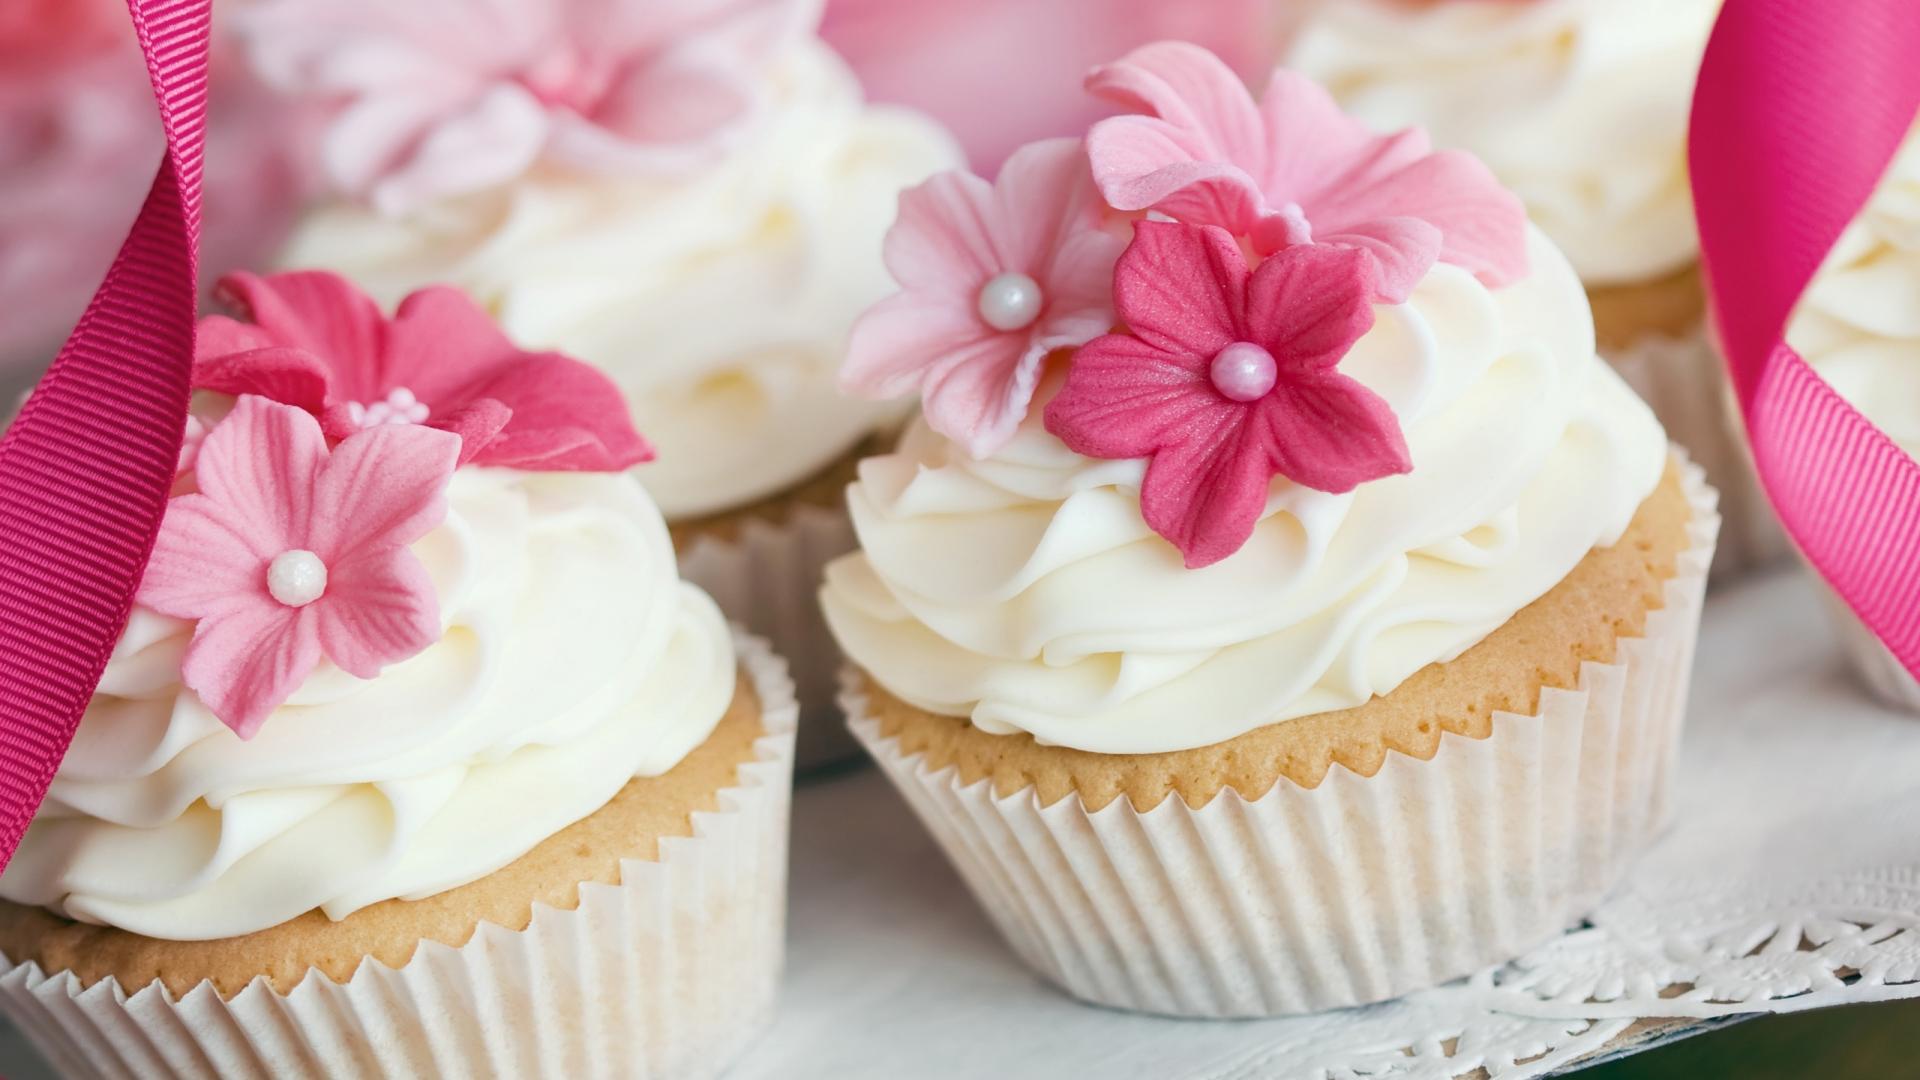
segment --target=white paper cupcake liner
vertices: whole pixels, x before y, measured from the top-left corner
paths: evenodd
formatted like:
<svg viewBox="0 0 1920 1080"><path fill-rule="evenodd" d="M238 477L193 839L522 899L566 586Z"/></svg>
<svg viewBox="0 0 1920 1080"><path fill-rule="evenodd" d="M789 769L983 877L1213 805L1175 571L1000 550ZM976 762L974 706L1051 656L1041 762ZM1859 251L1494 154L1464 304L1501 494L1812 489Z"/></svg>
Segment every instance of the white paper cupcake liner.
<svg viewBox="0 0 1920 1080"><path fill-rule="evenodd" d="M851 522L843 508L796 504L782 523L748 517L733 540L714 535L699 535L677 554L681 576L705 589L729 616L765 638L788 660L802 714L797 753L797 766L803 770L857 756L858 750L837 715L834 704L835 674L842 658L820 610L818 592L827 563L858 546Z"/></svg>
<svg viewBox="0 0 1920 1080"><path fill-rule="evenodd" d="M1384 1000L1503 962L1563 930L1591 910L1666 819L1702 602L1718 521L1701 469L1685 466L1692 543L1640 638L1621 640L1617 662L1584 664L1576 690L1545 689L1535 716L1496 713L1486 740L1446 735L1431 761L1392 753L1372 778L1336 767L1312 790L1284 780L1254 801L1228 789L1197 811L1175 796L1142 813L1123 797L1092 813L1076 795L1042 807L1033 788L999 798L988 779L963 785L954 767L932 772L921 755L907 756L869 714L858 671L846 668L842 698L853 730L905 795L1013 949L1038 972L1079 998L1117 1008L1190 1017L1248 1017L1311 1012Z"/></svg>
<svg viewBox="0 0 1920 1080"><path fill-rule="evenodd" d="M1704 325L1694 332L1677 337L1661 334L1645 334L1625 349L1604 350L1605 358L1652 408L1672 440L1685 447L1720 494L1719 508L1723 521L1711 577L1716 584L1787 559L1794 551L1756 477L1721 358Z"/></svg>
<svg viewBox="0 0 1920 1080"><path fill-rule="evenodd" d="M1920 717L1920 685L1886 646L1823 581L1820 587L1833 625L1852 667L1870 691L1881 700ZM1809 567L1807 572L1818 578L1818 574Z"/></svg>
<svg viewBox="0 0 1920 1080"><path fill-rule="evenodd" d="M756 760L740 766L738 783L719 792L718 810L693 814L693 836L661 839L659 861L623 861L620 885L585 883L573 911L539 906L523 932L486 923L459 949L427 941L397 970L369 959L344 985L313 971L289 994L277 994L262 977L228 1000L206 983L175 1000L159 982L130 992L111 978L84 988L75 975L0 961L0 1006L64 1076L213 1078L484 1076L507 1077L702 1077L716 1075L750 1044L771 1017L783 950L787 840L796 709L784 663L761 641L735 632L740 656L762 701L767 733L755 743Z"/></svg>

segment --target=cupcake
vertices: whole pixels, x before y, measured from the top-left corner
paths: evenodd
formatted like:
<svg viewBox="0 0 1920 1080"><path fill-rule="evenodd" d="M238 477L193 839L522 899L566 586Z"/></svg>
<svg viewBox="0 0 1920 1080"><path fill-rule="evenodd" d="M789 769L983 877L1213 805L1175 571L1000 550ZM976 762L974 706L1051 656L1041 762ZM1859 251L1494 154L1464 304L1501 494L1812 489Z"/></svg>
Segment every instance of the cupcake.
<svg viewBox="0 0 1920 1080"><path fill-rule="evenodd" d="M211 317L201 325L194 408L178 481L131 617L48 796L0 881L0 1008L71 1075L712 1075L768 1020L781 957L787 813L795 707L782 665L759 640L735 634L708 596L678 578L665 521L627 468L649 455L608 379L575 360L518 350L458 291L436 287L410 295L391 320L339 277L305 273L230 281L247 321ZM419 402L383 388L399 378L430 391Z"/></svg>
<svg viewBox="0 0 1920 1080"><path fill-rule="evenodd" d="M959 160L959 150L939 126L913 112L866 106L855 78L813 32L818 6L803 0L746 0L697 6L512 0L450 22L383 0L267 0L243 22L256 64L272 83L337 103L322 148L336 197L304 218L283 256L287 266L339 269L386 303L427 282L446 281L468 290L518 342L574 355L611 375L661 458L638 475L667 518L684 573L792 660L805 703L830 708L834 655L811 595L822 564L853 544L838 496L856 459L898 426L902 409L840 397L833 382L853 317L889 288L877 251L899 189ZM853 751L835 722L803 731L804 761Z"/></svg>
<svg viewBox="0 0 1920 1080"><path fill-rule="evenodd" d="M1479 157L1526 205L1531 218L1567 256L1588 290L1601 352L1654 408L1668 430L1722 487L1729 526L1715 573L1736 573L1786 554L1788 547L1751 475L1736 426L1727 419L1721 362L1708 340L1686 157L1687 126L1695 76L1721 0L1472 0L1442 4L1415 0L1324 0L1313 9L1289 50L1287 62L1324 83L1345 108L1378 128L1423 127L1439 145L1463 148Z"/></svg>
<svg viewBox="0 0 1920 1080"><path fill-rule="evenodd" d="M1504 961L1579 920L1664 821L1716 517L1711 489L1597 351L1586 295L1572 266L1480 164L1457 151L1431 152L1419 132L1376 136L1303 77L1281 71L1257 105L1221 63L1193 45L1154 44L1092 74L1090 86L1139 112L1013 155L994 183L948 174L904 196L887 252L903 288L859 324L846 381L875 392L921 386L925 409L896 452L864 461L847 496L862 549L830 565L820 598L847 657L843 698L854 731L900 788L1018 955L1072 995L1114 1007L1205 1018L1289 1014L1379 1001ZM1007 325L1031 316L1017 353L971 324Z"/></svg>
<svg viewBox="0 0 1920 1080"><path fill-rule="evenodd" d="M1787 341L1829 384L1910 455L1920 458L1920 319L1913 300L1920 292L1920 132L1914 133L1897 151L1884 178L1820 267L1787 327ZM1885 647L1836 597L1830 605L1854 663L1873 690L1885 699L1920 714L1920 687Z"/></svg>

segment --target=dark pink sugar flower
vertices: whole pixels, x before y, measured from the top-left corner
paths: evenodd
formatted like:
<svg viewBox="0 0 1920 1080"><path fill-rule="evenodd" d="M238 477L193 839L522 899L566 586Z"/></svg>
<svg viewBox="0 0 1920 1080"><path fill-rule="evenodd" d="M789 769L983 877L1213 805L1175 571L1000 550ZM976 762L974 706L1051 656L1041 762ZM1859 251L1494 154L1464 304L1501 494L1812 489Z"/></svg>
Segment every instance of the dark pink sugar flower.
<svg viewBox="0 0 1920 1080"><path fill-rule="evenodd" d="M1495 287L1526 274L1525 208L1477 159L1457 151L1432 151L1425 133L1414 129L1383 137L1342 112L1325 90L1300 74L1278 70L1258 103L1229 68L1212 54L1190 43L1164 42L1143 47L1088 76L1089 91L1141 114L1111 118L1094 125L1087 143L1096 182L1111 206L1124 211L1155 210L1179 221L1219 226L1249 239L1259 255L1310 242L1363 251L1374 295L1387 302L1403 302L1436 259L1464 267Z"/></svg>
<svg viewBox="0 0 1920 1080"><path fill-rule="evenodd" d="M407 547L442 522L459 445L450 433L412 425L381 425L352 435L330 450L316 420L300 410L248 394L199 441L193 466L198 490L171 499L136 600L162 614L198 621L182 663L182 680L220 720L246 739L300 686L323 658L355 677L373 679L382 668L418 653L440 637L437 595L425 568Z"/></svg>
<svg viewBox="0 0 1920 1080"><path fill-rule="evenodd" d="M1273 476L1325 492L1347 492L1363 482L1411 470L1409 452L1396 418L1384 400L1335 368L1372 323L1373 280L1369 258L1353 248L1309 244L1284 248L1251 271L1235 238L1222 228L1142 220L1115 270L1115 309L1130 333L1104 335L1078 349L1063 386L1045 410L1046 428L1076 452L1107 459L1149 458L1140 498L1144 521L1180 549L1189 568L1205 567L1232 554L1247 541L1265 506Z"/></svg>
<svg viewBox="0 0 1920 1080"><path fill-rule="evenodd" d="M307 410L319 418L328 438L336 440L378 425L413 422L461 436L460 463L549 471L618 471L653 458L652 449L635 429L620 390L599 370L558 353L525 351L514 345L466 294L448 287L427 287L404 298L391 320L351 282L325 271L267 275L233 274L221 282L222 295L242 311L247 321L212 315L200 323L194 373L194 387L233 394L255 394Z"/></svg>

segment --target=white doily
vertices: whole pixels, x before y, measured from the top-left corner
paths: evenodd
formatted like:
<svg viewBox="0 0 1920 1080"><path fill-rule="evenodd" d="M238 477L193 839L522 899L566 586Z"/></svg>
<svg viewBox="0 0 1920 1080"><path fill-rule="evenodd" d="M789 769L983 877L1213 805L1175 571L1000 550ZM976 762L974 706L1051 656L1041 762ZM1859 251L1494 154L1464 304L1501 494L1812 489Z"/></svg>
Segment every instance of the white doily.
<svg viewBox="0 0 1920 1080"><path fill-rule="evenodd" d="M1644 1017L1715 1018L1920 996L1920 770L1920 721L1878 706L1855 685L1821 614L1815 586L1795 572L1740 586L1708 601L1673 828L1586 925L1493 972L1376 1007L1267 1022L1194 1022L1139 1016L1081 1005L1042 984L1012 957L886 780L871 771L803 787L796 797L789 966L775 1027L729 1075L730 1079L1091 1075L1222 1080L1448 1080L1480 1069L1497 1080L1546 1076L1620 1043ZM0 1032L0 1073L21 1080L42 1076L16 1056Z"/></svg>

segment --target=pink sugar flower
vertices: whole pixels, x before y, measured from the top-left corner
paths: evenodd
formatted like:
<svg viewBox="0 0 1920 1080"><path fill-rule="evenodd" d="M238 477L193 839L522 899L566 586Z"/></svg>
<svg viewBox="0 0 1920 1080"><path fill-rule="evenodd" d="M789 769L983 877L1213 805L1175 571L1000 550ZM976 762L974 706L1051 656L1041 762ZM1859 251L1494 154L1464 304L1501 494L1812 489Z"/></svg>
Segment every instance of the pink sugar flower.
<svg viewBox="0 0 1920 1080"><path fill-rule="evenodd" d="M1084 343L1113 326L1110 297L1112 267L1125 241L1102 227L1102 210L1077 139L1055 139L1027 145L1010 157L992 185L966 172L945 172L904 193L884 248L885 263L902 290L865 312L853 332L840 382L847 391L875 399L921 394L927 423L979 458L1003 445L1026 414L1047 352Z"/></svg>
<svg viewBox="0 0 1920 1080"><path fill-rule="evenodd" d="M256 394L307 410L320 418L327 436L337 440L374 425L421 423L461 435L461 463L551 471L619 471L652 458L652 449L633 427L623 396L599 370L557 353L521 351L466 294L448 287L428 287L405 297L390 321L366 295L340 276L324 272L292 272L263 277L237 273L221 281L221 291L250 321L210 315L200 323L194 374L195 387L233 394Z"/></svg>
<svg viewBox="0 0 1920 1080"><path fill-rule="evenodd" d="M765 103L764 63L777 46L805 32L819 17L815 0L647 0L626 3L580 0L268 0L244 15L258 69L279 88L332 103L337 110L324 139L324 165L336 186L395 214L438 198L480 190L514 179L541 162L583 171L639 173L682 172L708 161Z"/></svg>
<svg viewBox="0 0 1920 1080"><path fill-rule="evenodd" d="M1323 88L1296 73L1278 70L1258 104L1224 63L1196 45L1165 42L1146 46L1088 76L1088 90L1147 115L1117 117L1097 123L1087 139L1096 181L1110 204L1123 211L1153 209L1184 222L1217 225L1250 240L1259 255L1303 243L1331 244L1367 253L1376 296L1385 302L1402 303L1436 259L1462 266L1495 287L1525 275L1525 209L1477 159L1457 151L1432 151L1426 135L1417 129L1380 137L1342 112Z"/></svg>
<svg viewBox="0 0 1920 1080"><path fill-rule="evenodd" d="M323 657L363 680L427 647L440 636L437 599L427 571L406 547L440 523L459 445L452 434L414 425L385 425L355 434L330 452L317 422L298 409L248 395L204 437L195 460L198 491L171 500L136 600L165 615L198 621L181 667L184 682L236 734L247 739L301 685Z"/></svg>
<svg viewBox="0 0 1920 1080"><path fill-rule="evenodd" d="M1218 227L1142 221L1115 272L1115 304L1130 333L1097 337L1074 354L1064 385L1045 409L1046 428L1077 453L1109 459L1150 458L1141 493L1142 516L1155 531L1179 547L1189 568L1205 567L1237 551L1253 533L1276 474L1309 488L1338 493L1412 467L1396 418L1385 401L1335 367L1373 323L1367 256L1352 249L1305 244L1284 249L1250 272L1236 239Z"/></svg>

